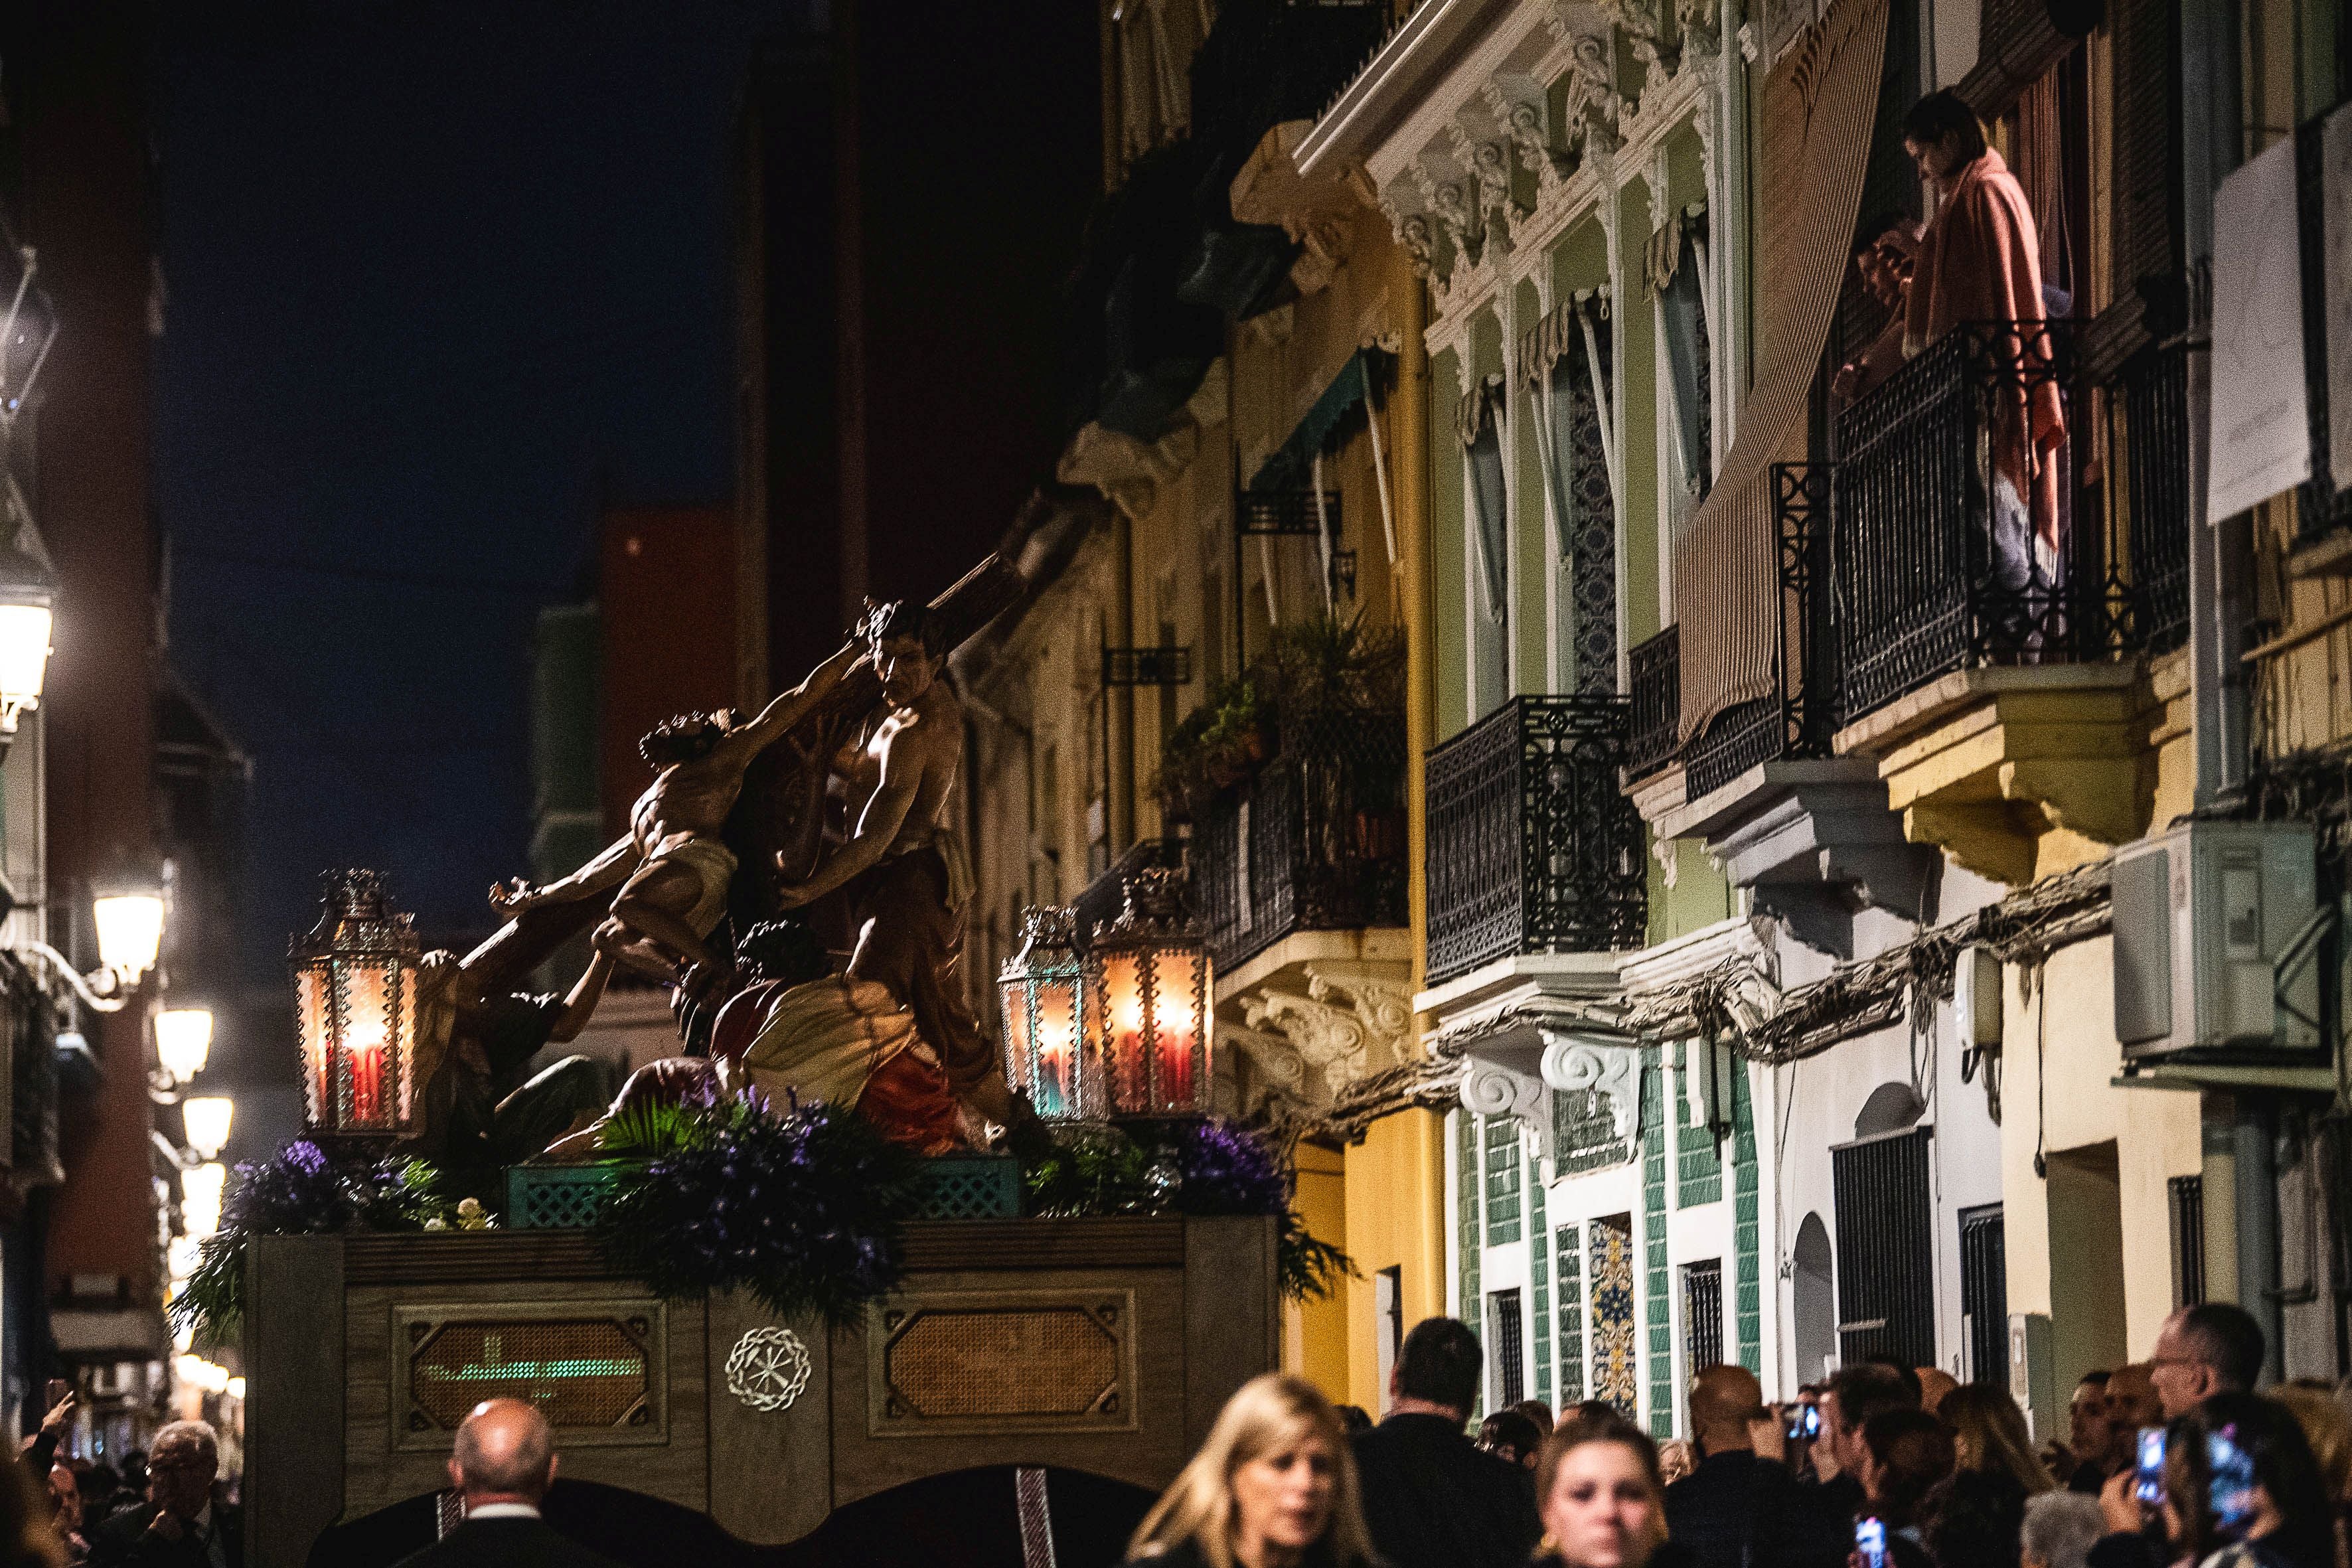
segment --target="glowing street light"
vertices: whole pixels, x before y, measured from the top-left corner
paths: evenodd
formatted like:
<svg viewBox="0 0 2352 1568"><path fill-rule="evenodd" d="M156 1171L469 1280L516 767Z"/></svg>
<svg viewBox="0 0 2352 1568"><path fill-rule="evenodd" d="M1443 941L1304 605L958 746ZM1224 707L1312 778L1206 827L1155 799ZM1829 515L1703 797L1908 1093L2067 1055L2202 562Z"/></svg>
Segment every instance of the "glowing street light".
<svg viewBox="0 0 2352 1568"><path fill-rule="evenodd" d="M226 1175L226 1167L218 1163L209 1162L184 1169L181 1173L183 1231L188 1238L198 1241L215 1233L219 1228Z"/></svg>
<svg viewBox="0 0 2352 1568"><path fill-rule="evenodd" d="M154 966L158 957L164 918L164 902L160 891L143 888L113 892L93 900L93 916L102 969L111 973L124 989L132 988Z"/></svg>
<svg viewBox="0 0 2352 1568"><path fill-rule="evenodd" d="M155 1016L154 1025L160 1065L175 1084L186 1084L206 1066L215 1026L213 1013L204 1008L164 1009Z"/></svg>
<svg viewBox="0 0 2352 1568"><path fill-rule="evenodd" d="M235 1107L233 1100L226 1096L201 1096L185 1099L181 1105L187 1146L205 1161L214 1161L227 1142L232 1127Z"/></svg>

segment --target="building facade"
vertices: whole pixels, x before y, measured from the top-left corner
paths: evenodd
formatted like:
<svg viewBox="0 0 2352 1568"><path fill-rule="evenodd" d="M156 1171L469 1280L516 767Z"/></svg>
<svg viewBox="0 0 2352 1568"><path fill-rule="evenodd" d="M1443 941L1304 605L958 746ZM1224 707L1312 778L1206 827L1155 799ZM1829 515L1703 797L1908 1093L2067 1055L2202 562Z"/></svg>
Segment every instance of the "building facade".
<svg viewBox="0 0 2352 1568"><path fill-rule="evenodd" d="M1002 959L1030 902L1112 910L1122 868L1181 856L1215 962L1228 1106L1296 1131L1301 1212L1362 1271L1337 1299L1297 1312L1290 1353L1336 1395L1377 1411L1402 1328L1439 1310L1469 1321L1488 1346L1486 1404L1607 1398L1662 1435L1685 1430L1688 1376L1712 1361L1745 1362L1776 1398L1871 1354L2010 1386L2049 1436L2080 1373L2142 1357L2177 1305L2236 1299L2268 1320L2281 1373L2347 1371L2341 921L2340 500L2328 452L2352 449L2333 215L2346 210L2345 38L2324 5L2168 0L2091 9L2008 3L1430 0L1371 9L1370 45L1305 112L1268 107L1324 68L1306 34L1349 7L1148 5L1105 11L1107 196L1078 289L1087 408L1056 477L1103 497L1104 516L1061 500L1040 586L959 670L975 701L976 952ZM1316 839L1299 729L1197 776L1195 739L1247 733L1252 698L1230 685L1330 615L1403 641L1401 879L1350 881L1380 828ZM1874 290L1871 242L1937 209L1901 131L1915 101L1948 89L1975 112L2033 213L2040 298L1916 340L1849 385L1902 303ZM2229 291L2246 286L2216 209L2267 169L2301 247L2264 369ZM2298 433L2264 468L2224 400L2225 363L2304 393L2265 429ZM2005 397L2055 408L2027 492L2012 470Z"/></svg>

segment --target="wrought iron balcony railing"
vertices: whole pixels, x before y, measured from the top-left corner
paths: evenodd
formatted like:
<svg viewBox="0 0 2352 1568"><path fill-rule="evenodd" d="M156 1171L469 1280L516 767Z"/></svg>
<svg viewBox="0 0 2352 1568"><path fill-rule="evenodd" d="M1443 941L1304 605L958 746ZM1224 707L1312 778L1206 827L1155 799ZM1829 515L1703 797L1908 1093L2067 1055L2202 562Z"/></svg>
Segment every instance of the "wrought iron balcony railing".
<svg viewBox="0 0 2352 1568"><path fill-rule="evenodd" d="M1778 547L1771 667L1774 694L1732 708L1719 716L1686 750L1686 794L1692 800L1706 795L1764 763L1830 755L1830 721L1835 688L1834 639L1830 634L1827 585L1832 468L1830 465L1775 464L1772 472Z"/></svg>
<svg viewBox="0 0 2352 1568"><path fill-rule="evenodd" d="M1152 837L1139 839L1082 890L1072 903L1082 941L1098 927L1114 920L1124 909L1126 882L1141 870L1162 868L1181 868L1185 861L1183 839Z"/></svg>
<svg viewBox="0 0 2352 1568"><path fill-rule="evenodd" d="M1294 931L1398 926L1405 923L1404 730L1401 714L1366 711L1285 725L1281 752L1252 779L1220 798L1196 826L1192 879L1213 961L1223 974Z"/></svg>
<svg viewBox="0 0 2352 1568"><path fill-rule="evenodd" d="M1428 974L1436 983L1516 953L1607 951L1639 947L1647 937L1643 824L1620 784L1628 757L1632 704L1624 698L1523 695L1427 754Z"/></svg>
<svg viewBox="0 0 2352 1568"><path fill-rule="evenodd" d="M2085 661L2118 653L2131 639L2129 604L2101 519L2075 511L2072 457L2063 446L2043 456L2058 465L2056 549L2036 539L2031 479L2021 495L1994 455L2023 444L2027 401L2051 385L2066 400L2071 378L2067 322L1968 322L1951 331L1840 416L1832 490L1839 723L1849 723L1952 671L1992 665Z"/></svg>
<svg viewBox="0 0 2352 1568"><path fill-rule="evenodd" d="M2121 448L2125 493L2118 499L2130 572L2130 603L2140 642L2151 654L2169 651L2185 642L2189 629L2189 342L2179 340L2146 347L2126 363L2110 389L2111 447Z"/></svg>
<svg viewBox="0 0 2352 1568"><path fill-rule="evenodd" d="M1679 751L1680 672L1679 627L1670 625L1658 634L1633 647L1629 656L1632 693L1632 715L1627 772L1629 781L1645 778L1665 769Z"/></svg>

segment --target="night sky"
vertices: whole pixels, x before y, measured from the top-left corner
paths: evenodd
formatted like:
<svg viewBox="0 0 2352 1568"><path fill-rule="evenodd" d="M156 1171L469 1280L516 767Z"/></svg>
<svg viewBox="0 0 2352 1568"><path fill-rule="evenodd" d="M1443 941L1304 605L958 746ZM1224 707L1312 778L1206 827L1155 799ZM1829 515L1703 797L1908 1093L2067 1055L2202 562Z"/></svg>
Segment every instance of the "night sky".
<svg viewBox="0 0 2352 1568"><path fill-rule="evenodd" d="M750 48L763 29L801 22L794 0L469 0L460 3L186 6L162 45L153 111L167 329L157 347L155 499L170 552L171 660L255 758L243 946L251 984L282 985L285 934L310 922L319 868L376 865L431 935L487 925L483 888L526 867L529 637L537 607L581 596L597 500L653 504L725 501L732 489L730 125ZM1028 299L1048 299L1067 269L1093 180L1094 81L1066 81L1068 168L1017 199L1067 209L1040 239L1005 247ZM971 539L992 539L1051 460L1052 378L1039 357L1035 409L1012 411L1014 435L970 511L943 526L935 574L952 577ZM908 30L918 70L987 79L991 93L1023 92L1016 60L971 52L993 30L999 56L1020 49L983 7L960 8L950 30ZM908 200L950 183L968 220L980 155L909 165ZM1092 5L1068 5L1066 55L1091 70ZM957 126L920 118L901 141L958 139Z"/></svg>

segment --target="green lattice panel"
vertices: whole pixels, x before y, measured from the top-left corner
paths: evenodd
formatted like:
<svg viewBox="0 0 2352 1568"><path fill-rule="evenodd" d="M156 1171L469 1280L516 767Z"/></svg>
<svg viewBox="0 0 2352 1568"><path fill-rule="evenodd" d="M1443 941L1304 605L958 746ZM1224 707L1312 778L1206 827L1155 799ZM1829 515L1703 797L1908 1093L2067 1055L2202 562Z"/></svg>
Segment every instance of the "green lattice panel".
<svg viewBox="0 0 2352 1568"><path fill-rule="evenodd" d="M1719 1201L1723 1195L1721 1151L1712 1128L1694 1124L1687 1093L1675 1096L1675 1142L1679 1207L1690 1207ZM1684 1041L1683 1049L1686 1075L1696 1053L1711 1048L1700 1040Z"/></svg>
<svg viewBox="0 0 2352 1568"><path fill-rule="evenodd" d="M936 1157L926 1162L918 1218L935 1220L983 1219L1018 1217L1020 1211L1020 1189L1017 1162L1008 1156L956 1156Z"/></svg>
<svg viewBox="0 0 2352 1568"><path fill-rule="evenodd" d="M1483 1120L1484 1173L1486 1241L1491 1247L1517 1243L1521 1238L1522 1194L1518 1127L1510 1117L1495 1117Z"/></svg>
<svg viewBox="0 0 2352 1568"><path fill-rule="evenodd" d="M1545 1189L1538 1163L1532 1155L1527 1161L1526 1180L1529 1217L1529 1271L1534 1310L1534 1352L1536 1396L1549 1405L1552 1400L1552 1301L1549 1252L1545 1240L1549 1234Z"/></svg>
<svg viewBox="0 0 2352 1568"><path fill-rule="evenodd" d="M620 1166L611 1164L563 1166L516 1166L508 1168L505 1226L514 1229L583 1228L594 1223L604 1194L620 1173Z"/></svg>
<svg viewBox="0 0 2352 1568"><path fill-rule="evenodd" d="M1457 1121L1456 1171L1460 1301L1458 1316L1477 1334L1483 1331L1480 1266L1483 1234L1479 1212L1479 1168L1477 1118L1465 1109L1454 1112Z"/></svg>

